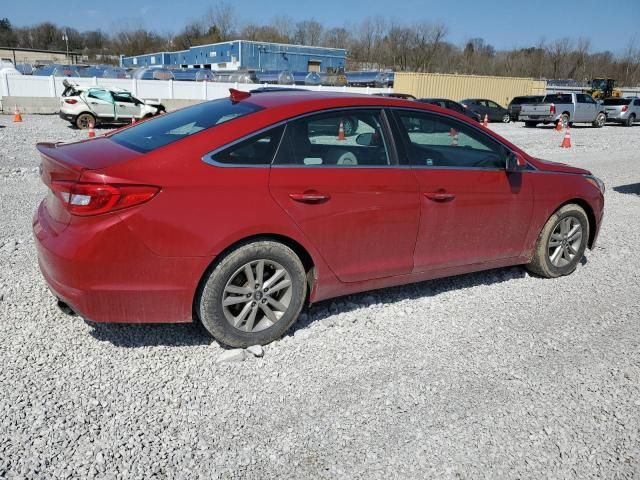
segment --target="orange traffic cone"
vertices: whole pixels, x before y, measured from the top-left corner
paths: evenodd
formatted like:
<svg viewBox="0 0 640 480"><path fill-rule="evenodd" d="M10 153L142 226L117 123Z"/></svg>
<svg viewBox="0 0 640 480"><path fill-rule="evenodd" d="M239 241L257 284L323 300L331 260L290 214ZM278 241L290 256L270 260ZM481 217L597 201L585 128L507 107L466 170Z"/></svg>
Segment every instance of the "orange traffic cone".
<svg viewBox="0 0 640 480"><path fill-rule="evenodd" d="M567 126L563 140L561 144L561 148L571 148L570 128Z"/></svg>
<svg viewBox="0 0 640 480"><path fill-rule="evenodd" d="M14 113L13 122L23 122L22 117L18 108L17 105L16 105L14 109Z"/></svg>
<svg viewBox="0 0 640 480"><path fill-rule="evenodd" d="M341 120L339 126L338 139L339 141L343 141L346 140L346 136L345 136L343 120Z"/></svg>
<svg viewBox="0 0 640 480"><path fill-rule="evenodd" d="M97 135L95 135L94 126L94 124L95 123L91 122L89 124L89 129L88 136L89 138L93 138Z"/></svg>
<svg viewBox="0 0 640 480"><path fill-rule="evenodd" d="M486 113L483 120L483 125L484 127L488 127L488 116Z"/></svg>
<svg viewBox="0 0 640 480"><path fill-rule="evenodd" d="M458 146L458 133L456 129L452 128L451 128L449 134L451 138L451 146Z"/></svg>
<svg viewBox="0 0 640 480"><path fill-rule="evenodd" d="M555 131L560 132L562 132L563 128L563 124L561 120L559 120L556 122Z"/></svg>

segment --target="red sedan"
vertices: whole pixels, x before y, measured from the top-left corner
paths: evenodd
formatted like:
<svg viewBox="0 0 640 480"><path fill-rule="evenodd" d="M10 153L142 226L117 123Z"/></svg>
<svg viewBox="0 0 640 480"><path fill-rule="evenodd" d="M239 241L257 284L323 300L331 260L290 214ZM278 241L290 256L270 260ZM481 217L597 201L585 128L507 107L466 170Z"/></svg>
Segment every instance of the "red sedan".
<svg viewBox="0 0 640 480"><path fill-rule="evenodd" d="M267 343L282 336L296 320L304 304L351 293L521 263L541 277L555 277L572 273L587 247L593 248L603 216L604 184L585 170L534 158L500 136L461 115L430 105L390 98L301 91L232 92L230 97L196 105L93 139L67 144L38 143L42 158L41 176L49 191L32 220L41 271L58 300L87 319L98 322L200 322L219 342L237 347Z"/></svg>

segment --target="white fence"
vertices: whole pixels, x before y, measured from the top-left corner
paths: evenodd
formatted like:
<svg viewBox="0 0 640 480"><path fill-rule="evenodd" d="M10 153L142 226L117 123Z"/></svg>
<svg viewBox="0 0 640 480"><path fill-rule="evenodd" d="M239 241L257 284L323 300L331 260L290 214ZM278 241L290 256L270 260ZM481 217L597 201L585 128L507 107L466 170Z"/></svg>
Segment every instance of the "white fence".
<svg viewBox="0 0 640 480"><path fill-rule="evenodd" d="M200 82L190 81L158 80L117 79L101 79L95 78L70 78L69 81L85 87L96 86L125 89L131 91L135 96L145 99L166 99L207 100L226 97L229 93L229 88L234 88L245 91L251 90L262 86L257 84ZM64 90L63 78L50 76L0 75L0 96L33 97L59 97ZM376 93L389 93L394 91L390 88L307 86L290 86L292 87L313 90L336 91L371 94Z"/></svg>

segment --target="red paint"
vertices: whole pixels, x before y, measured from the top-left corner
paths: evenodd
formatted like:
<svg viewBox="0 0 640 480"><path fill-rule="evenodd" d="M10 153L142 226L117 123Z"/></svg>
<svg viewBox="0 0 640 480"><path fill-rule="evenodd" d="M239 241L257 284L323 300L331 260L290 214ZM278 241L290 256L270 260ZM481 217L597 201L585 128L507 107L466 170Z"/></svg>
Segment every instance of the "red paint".
<svg viewBox="0 0 640 480"><path fill-rule="evenodd" d="M382 97L303 92L254 94L236 100L266 107L260 111L200 132L146 154L134 152L105 137L64 145L40 144L43 182L51 189L35 213L33 225L41 271L54 292L86 318L103 322L191 322L193 299L202 276L218 255L237 242L253 236L271 236L288 239L304 248L313 261L316 273L310 300L315 301L346 294L490 268L525 263L531 258L538 234L551 213L567 202L578 201L594 216L596 235L602 218L604 203L602 193L584 178L585 170L535 159L494 132L482 129L535 168L515 173L493 170L417 168L406 165L377 168L263 166L254 168L218 167L201 161L207 153L265 127L309 112L348 107L401 107L434 112L474 125L464 116L430 105ZM110 197L106 203L95 203L107 213L81 216L70 210L56 191L56 185L77 185L84 193L102 185ZM131 203L114 209L129 193Z"/></svg>

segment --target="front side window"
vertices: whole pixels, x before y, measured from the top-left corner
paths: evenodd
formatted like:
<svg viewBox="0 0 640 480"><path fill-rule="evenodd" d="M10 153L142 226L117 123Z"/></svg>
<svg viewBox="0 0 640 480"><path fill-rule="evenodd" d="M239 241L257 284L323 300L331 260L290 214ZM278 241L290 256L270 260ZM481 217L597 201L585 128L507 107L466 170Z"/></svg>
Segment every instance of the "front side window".
<svg viewBox="0 0 640 480"><path fill-rule="evenodd" d="M282 134L284 130L284 126L279 126L253 136L220 151L214 153L206 158L207 163L217 163L231 166L266 165L270 165L278 147Z"/></svg>
<svg viewBox="0 0 640 480"><path fill-rule="evenodd" d="M382 125L381 110L345 110L344 111L318 114L291 121L287 125L284 137L275 162L280 165L336 167L372 166L379 167L390 165L391 162Z"/></svg>
<svg viewBox="0 0 640 480"><path fill-rule="evenodd" d="M398 122L404 136L408 155L412 164L418 166L440 168L470 168L505 169L506 149L498 142L472 127L454 119L428 113L407 111L397 111Z"/></svg>
<svg viewBox="0 0 640 480"><path fill-rule="evenodd" d="M498 104L492 101L487 101L487 104L489 108L493 108L495 109L500 108Z"/></svg>

